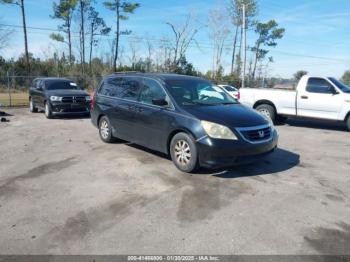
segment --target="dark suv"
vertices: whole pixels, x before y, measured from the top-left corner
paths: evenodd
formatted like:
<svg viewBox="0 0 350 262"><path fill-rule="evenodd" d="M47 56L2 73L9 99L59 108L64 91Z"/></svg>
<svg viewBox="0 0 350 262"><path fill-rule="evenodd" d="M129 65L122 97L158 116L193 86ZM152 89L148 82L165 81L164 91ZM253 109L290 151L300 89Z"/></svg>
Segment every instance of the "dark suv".
<svg viewBox="0 0 350 262"><path fill-rule="evenodd" d="M181 171L190 172L200 166L207 167L215 167L230 166L248 157L262 155L273 151L277 145L278 135L272 124L262 116L254 111L242 105L212 83L201 78L172 74L152 74L130 73L128 74L114 74L104 77L96 92L92 102L91 119L93 124L98 127L101 139L105 142L110 142L117 138L129 141L163 153L170 154L174 163Z"/></svg>
<svg viewBox="0 0 350 262"><path fill-rule="evenodd" d="M57 115L90 114L91 99L90 95L85 91L78 88L77 84L70 80L62 78L38 78L33 81L29 91L30 112L36 112L40 109L44 109L46 118L51 118Z"/></svg>

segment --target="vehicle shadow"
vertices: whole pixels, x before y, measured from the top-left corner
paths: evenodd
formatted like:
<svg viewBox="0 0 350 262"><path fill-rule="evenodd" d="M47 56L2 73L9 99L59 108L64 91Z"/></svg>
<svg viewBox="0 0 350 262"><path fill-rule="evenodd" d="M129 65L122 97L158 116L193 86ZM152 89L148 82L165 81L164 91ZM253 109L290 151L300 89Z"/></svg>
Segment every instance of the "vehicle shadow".
<svg viewBox="0 0 350 262"><path fill-rule="evenodd" d="M340 131L348 131L344 123L340 122L336 122L323 120L319 120L299 119L287 119L284 123L278 124L281 125L286 125L298 127L312 128L315 129L331 130Z"/></svg>
<svg viewBox="0 0 350 262"><path fill-rule="evenodd" d="M277 148L274 152L270 154L263 157L260 157L255 160L248 162L250 163L238 164L227 168L211 169L201 168L193 175L210 175L222 178L233 178L242 177L263 175L276 173L285 171L290 169L296 166L300 163L300 155L289 151L284 149ZM124 144L144 152L146 154L148 153L161 158L171 161L171 157L166 154L151 150L142 146L141 146L124 141L120 140L116 143Z"/></svg>
<svg viewBox="0 0 350 262"><path fill-rule="evenodd" d="M296 166L300 163L300 155L294 153L287 150L278 148L272 153L247 164L238 165L230 167L231 168L212 170L205 170L205 174L211 174L214 176L222 178L233 178L253 176L272 174L282 172L290 169Z"/></svg>
<svg viewBox="0 0 350 262"><path fill-rule="evenodd" d="M1 111L0 109L0 116L3 117L7 117L5 116L9 117L14 115L7 113L5 111Z"/></svg>

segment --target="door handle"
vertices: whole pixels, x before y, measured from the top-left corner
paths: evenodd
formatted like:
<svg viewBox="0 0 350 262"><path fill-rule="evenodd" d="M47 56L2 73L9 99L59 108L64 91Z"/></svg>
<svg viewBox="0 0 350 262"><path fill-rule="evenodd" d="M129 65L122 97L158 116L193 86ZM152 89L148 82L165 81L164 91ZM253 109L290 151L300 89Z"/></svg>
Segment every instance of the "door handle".
<svg viewBox="0 0 350 262"><path fill-rule="evenodd" d="M301 96L301 99L308 99L308 96Z"/></svg>

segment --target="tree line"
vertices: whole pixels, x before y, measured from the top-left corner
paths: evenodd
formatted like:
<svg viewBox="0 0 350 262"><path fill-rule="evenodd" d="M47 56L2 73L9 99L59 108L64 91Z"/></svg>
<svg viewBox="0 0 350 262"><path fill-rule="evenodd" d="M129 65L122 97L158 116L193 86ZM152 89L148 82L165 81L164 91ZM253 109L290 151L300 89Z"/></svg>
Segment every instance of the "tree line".
<svg viewBox="0 0 350 262"><path fill-rule="evenodd" d="M103 6L115 17L114 25L108 25L97 9L95 0L57 0L52 2L52 11L50 18L59 21L58 29L50 34L51 39L62 44L62 49L43 59L34 57L29 48L25 7L26 0L0 0L0 3L10 5L20 10L24 42L24 53L16 59L5 59L0 57L0 74L4 75L8 71L21 75L62 76L100 77L101 75L116 71L171 72L183 74L202 76L220 82L226 82L239 86L242 78L242 66L246 63L246 79L250 85L260 85L268 82L267 69L274 60L269 51L277 46L278 42L285 34L285 29L280 27L276 20L261 21L257 19L258 9L257 0L227 0L224 4L214 7L210 10L206 21L199 22L195 15L191 13L180 23L166 22L169 32L168 36L160 38L154 38L150 36L137 36L127 29L121 30L124 21L137 15L138 9L143 7L139 3L123 0L111 0L103 2ZM195 48L204 53L203 48L210 48L212 56L211 68L204 72L199 72L187 58L187 53L190 48ZM14 34L9 30L4 30L0 25L0 52L9 42L9 38ZM102 55L95 51L106 36L113 37L108 43L110 50L109 54ZM255 39L243 48L243 24L247 25L245 29L254 32ZM197 34L202 31L206 31L210 42L204 44L197 40ZM245 24L243 20L243 4L245 8ZM247 51L248 55L245 62L243 52ZM229 66L223 62L229 56ZM229 68L226 73L224 67ZM77 27L79 32L74 32Z"/></svg>

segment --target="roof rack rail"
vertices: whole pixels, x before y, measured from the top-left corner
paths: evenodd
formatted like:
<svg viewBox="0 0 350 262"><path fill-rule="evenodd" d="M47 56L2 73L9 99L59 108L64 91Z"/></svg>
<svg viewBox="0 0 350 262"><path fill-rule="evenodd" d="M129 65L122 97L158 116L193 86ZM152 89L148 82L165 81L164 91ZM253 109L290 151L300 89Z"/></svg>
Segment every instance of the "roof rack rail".
<svg viewBox="0 0 350 262"><path fill-rule="evenodd" d="M139 71L120 71L118 72L113 72L113 74L126 74L139 73L143 73Z"/></svg>

